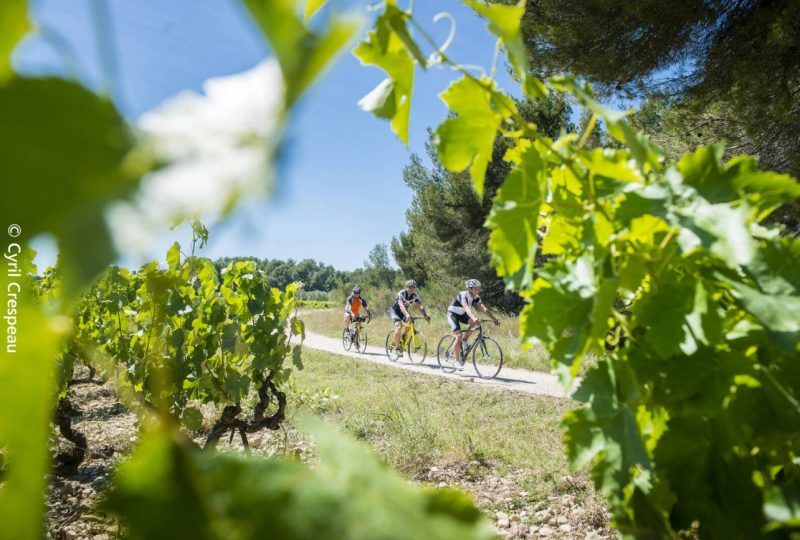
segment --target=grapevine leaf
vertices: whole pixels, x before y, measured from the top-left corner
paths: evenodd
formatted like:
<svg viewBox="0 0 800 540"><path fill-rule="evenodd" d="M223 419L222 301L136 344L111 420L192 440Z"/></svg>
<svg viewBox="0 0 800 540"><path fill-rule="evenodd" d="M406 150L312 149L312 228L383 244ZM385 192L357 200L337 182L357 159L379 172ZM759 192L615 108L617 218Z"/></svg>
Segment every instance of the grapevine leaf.
<svg viewBox="0 0 800 540"><path fill-rule="evenodd" d="M285 102L288 109L311 85L355 34L360 26L360 21L341 18L335 18L328 28L321 35L306 28L297 13L295 0L243 0L246 6L269 42L280 64L285 83Z"/></svg>
<svg viewBox="0 0 800 540"><path fill-rule="evenodd" d="M756 244L747 226L747 210L745 206L734 207L728 204L710 204L704 199L696 196L674 208L675 222L681 229L677 240L684 254L689 254L701 246L716 256L730 267L736 269L751 262L755 254Z"/></svg>
<svg viewBox="0 0 800 540"><path fill-rule="evenodd" d="M12 188L0 200L0 214L20 224L28 238L42 232L53 232L65 258L66 293L72 294L110 262L114 254L102 211L103 205L109 200L125 196L135 184L123 169L123 160L132 146L132 140L124 122L111 103L74 83L51 78L33 79L14 78L0 88L0 159L4 179Z"/></svg>
<svg viewBox="0 0 800 540"><path fill-rule="evenodd" d="M688 284L671 284L666 284L660 289L647 295L640 303L635 306L636 322L646 329L647 342L653 347L653 352L663 358L667 358L681 352L691 354L697 351L698 345L696 337L690 328L688 318L693 313L695 292L694 287Z"/></svg>
<svg viewBox="0 0 800 540"><path fill-rule="evenodd" d="M630 368L619 362L603 361L590 370L573 398L589 405L565 415L565 443L571 466L576 469L593 462L592 475L608 496L617 497L633 479L633 469L639 467L650 471L651 464L636 421L635 404L620 400L620 396L627 396L635 384L631 379Z"/></svg>
<svg viewBox="0 0 800 540"><path fill-rule="evenodd" d="M512 110L497 110L498 105L507 105L507 101L500 104L493 98L494 82L487 79L480 81L465 76L453 83L440 96L449 108L456 116L447 119L436 131L438 154L444 167L452 171L462 171L468 167L476 192L482 197L486 170L492 154L495 137L503 119L511 114Z"/></svg>
<svg viewBox="0 0 800 540"><path fill-rule="evenodd" d="M180 246L178 242L174 242L168 251L166 257L167 263L169 268L175 270L180 267Z"/></svg>
<svg viewBox="0 0 800 540"><path fill-rule="evenodd" d="M430 490L411 484L390 469L368 449L337 434L333 429L314 421L309 429L316 442L321 462L313 469L297 461L253 458L229 453L201 452L179 439L178 434L148 432L132 457L119 467L105 506L121 517L133 538L242 538L328 539L349 538L356 540L375 538L492 539L491 531L468 496L452 490Z"/></svg>
<svg viewBox="0 0 800 540"><path fill-rule="evenodd" d="M3 485L0 491L0 537L32 540L43 537L42 517L46 511L44 499L49 468L49 449L50 423L56 395L54 381L56 363L52 360L57 356L63 335L55 327L64 326L62 321L50 321L45 318L29 296L23 292L20 296L17 316L12 314L4 321L9 329L14 327L15 333L5 332L0 365L0 384L4 390L0 394L0 445L6 458L3 474ZM3 291L13 291L18 280L2 272L0 282ZM9 352L8 342L15 338L16 352Z"/></svg>
<svg viewBox="0 0 800 540"><path fill-rule="evenodd" d="M315 13L321 9L327 2L327 0L306 0L304 11L304 18L306 22L313 17Z"/></svg>
<svg viewBox="0 0 800 540"><path fill-rule="evenodd" d="M744 309L754 316L770 333L774 338L776 343L788 352L796 352L800 336L800 296L778 295L764 294L743 284L723 278L730 286L734 296Z"/></svg>
<svg viewBox="0 0 800 540"><path fill-rule="evenodd" d="M727 203L746 197L752 203L767 211L774 209L778 205L797 200L800 196L800 184L790 176L772 172L758 171L756 160L748 156L737 156L723 166L724 144L719 143L706 147L701 147L694 152L685 154L678 163L678 169L683 176L683 181L697 189L699 193L711 203Z"/></svg>
<svg viewBox="0 0 800 540"><path fill-rule="evenodd" d="M491 231L489 245L498 275L505 277L507 282L519 289L532 284L537 243L537 225L547 170L546 165L535 148L531 147L522 154L520 164L513 169L498 191L487 224Z"/></svg>
<svg viewBox="0 0 800 540"><path fill-rule="evenodd" d="M181 420L183 425L190 431L194 431L198 430L202 427L203 419L201 411L194 407L187 407L183 412Z"/></svg>
<svg viewBox="0 0 800 540"><path fill-rule="evenodd" d="M32 27L27 15L28 9L28 4L27 0L6 0L0 4L0 85L11 77L12 71L10 60L11 53L17 43Z"/></svg>
<svg viewBox="0 0 800 540"><path fill-rule="evenodd" d="M409 50L406 41L413 42L405 29L405 15L392 1L387 1L385 10L376 21L374 28L352 53L365 65L377 66L388 74L388 79L384 80L374 89L359 101L359 106L364 110L372 113L381 118L390 119L392 129L404 144L408 146L408 133L415 64L412 54Z"/></svg>
<svg viewBox="0 0 800 540"><path fill-rule="evenodd" d="M520 1L514 5L492 4L488 5L476 0L466 0L465 3L487 20L489 29L492 34L502 39L505 45L511 65L520 79L525 80L528 72L527 52L522 37L520 29L520 22L525 10L525 0ZM533 82L536 94L541 92Z"/></svg>
<svg viewBox="0 0 800 540"><path fill-rule="evenodd" d="M304 367L302 361L302 347L299 345L297 345L292 348L292 360L295 367L299 370L303 370Z"/></svg>

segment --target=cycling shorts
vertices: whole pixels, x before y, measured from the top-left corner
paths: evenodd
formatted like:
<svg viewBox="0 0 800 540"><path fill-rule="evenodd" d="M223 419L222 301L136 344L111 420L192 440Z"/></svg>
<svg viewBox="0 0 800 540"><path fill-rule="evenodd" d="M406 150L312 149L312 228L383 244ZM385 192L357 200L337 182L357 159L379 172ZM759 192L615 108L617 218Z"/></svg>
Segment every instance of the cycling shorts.
<svg viewBox="0 0 800 540"><path fill-rule="evenodd" d="M466 313L462 314L452 313L454 312L448 312L448 322L450 326L453 331L461 331L461 324L469 325L470 318Z"/></svg>

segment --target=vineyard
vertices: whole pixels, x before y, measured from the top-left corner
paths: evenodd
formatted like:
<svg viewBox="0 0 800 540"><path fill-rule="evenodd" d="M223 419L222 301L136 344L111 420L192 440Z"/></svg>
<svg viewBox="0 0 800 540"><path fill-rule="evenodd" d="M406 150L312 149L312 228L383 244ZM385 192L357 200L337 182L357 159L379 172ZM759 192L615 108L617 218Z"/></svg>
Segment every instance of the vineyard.
<svg viewBox="0 0 800 540"><path fill-rule="evenodd" d="M285 431L293 400L309 400L294 383L304 365L304 326L297 309L331 308L328 300L301 300L300 284L273 287L257 263L237 260L220 269L199 254L210 234L196 216L200 209L224 219L252 193L262 193L279 173L284 138L305 92L358 34L359 19L341 15L324 1L243 0L243 5L275 57L251 72L279 79L280 99L256 104L260 113L231 114L241 125L226 126L207 143L201 99L166 104L161 114L180 117L181 132L168 130L153 116L140 126L130 126L113 101L77 81L16 73L9 55L30 27L27 3L21 0L0 7L0 162L7 181L0 211L10 221L2 284L6 341L0 375L0 538L41 538L51 526L44 518L48 486L79 473L93 442L73 426L76 374L111 387L125 410L135 415L136 443L115 466L98 506L124 538L492 538L497 532L470 496L457 489L410 482L365 446L312 415L291 419L314 449L306 457L250 455L250 440ZM541 76L534 71L521 27L527 3L462 1L484 19L497 46L489 70L452 56L450 39L440 45L414 11L387 0L373 8L372 26L352 51L363 65L381 69L386 78L359 102L408 145L416 73L444 69L459 77L439 94L450 114L433 132L432 141L443 170L468 174L475 194L482 198L497 139L503 141L508 173L494 195L486 224L491 263L506 288L525 302L518 319L519 356L545 352L565 389L580 379L574 406L558 405L566 460L576 475L588 475L618 534L627 538L793 538L800 532L800 244L774 216L800 199L800 184L789 175L762 169L754 156L727 156L724 141L700 146L675 158L634 128L627 115L601 103L588 83L572 75ZM186 247L174 242L163 259L132 270L113 264L122 238L115 228L126 218L165 225L186 220L193 234ZM576 103L588 116L580 127L551 138L523 113L520 97L534 102L557 98ZM167 195L202 168L227 192L214 191L199 209L200 197L164 204L158 217L144 211L160 187ZM40 272L26 240L38 234L49 234L58 244L59 263ZM500 89L496 75L503 58L517 86L513 95ZM508 416L525 418L525 407Z"/></svg>

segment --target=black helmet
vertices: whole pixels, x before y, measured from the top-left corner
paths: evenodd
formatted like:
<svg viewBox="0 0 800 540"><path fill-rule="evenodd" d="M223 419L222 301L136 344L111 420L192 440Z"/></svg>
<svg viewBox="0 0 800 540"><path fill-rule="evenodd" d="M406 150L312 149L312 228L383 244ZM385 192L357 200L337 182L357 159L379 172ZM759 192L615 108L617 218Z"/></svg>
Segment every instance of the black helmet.
<svg viewBox="0 0 800 540"><path fill-rule="evenodd" d="M412 287L416 288L417 286L417 284L415 280L411 279L405 283L405 287L407 288Z"/></svg>
<svg viewBox="0 0 800 540"><path fill-rule="evenodd" d="M360 286L354 286L352 290L353 293L360 293L361 291L361 290Z"/></svg>

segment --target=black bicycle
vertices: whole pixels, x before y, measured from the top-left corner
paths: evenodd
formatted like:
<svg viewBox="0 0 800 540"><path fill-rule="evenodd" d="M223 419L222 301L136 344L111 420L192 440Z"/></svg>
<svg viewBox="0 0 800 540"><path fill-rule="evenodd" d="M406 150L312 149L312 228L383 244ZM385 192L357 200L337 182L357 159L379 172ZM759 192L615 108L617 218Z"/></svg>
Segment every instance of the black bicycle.
<svg viewBox="0 0 800 540"><path fill-rule="evenodd" d="M452 334L447 334L441 338L437 347L437 360L440 367L445 373L452 373L458 369L462 369L468 356L471 352L474 369L480 378L489 379L496 377L503 365L503 352L496 340L489 336L483 334L482 322L495 322L489 319L482 319L479 326L473 331L477 334L472 337L470 341L462 339L461 358L456 358L454 350L455 338Z"/></svg>
<svg viewBox="0 0 800 540"><path fill-rule="evenodd" d="M342 342L345 350L349 351L354 344L357 352L365 352L367 344L367 332L362 323L367 323L370 321L370 317L361 316L354 316L348 327L343 330Z"/></svg>

